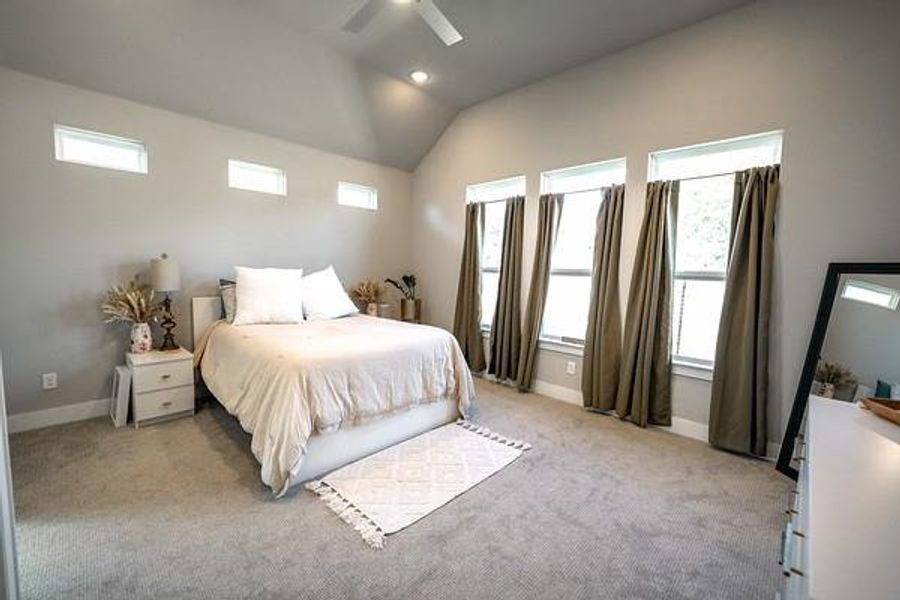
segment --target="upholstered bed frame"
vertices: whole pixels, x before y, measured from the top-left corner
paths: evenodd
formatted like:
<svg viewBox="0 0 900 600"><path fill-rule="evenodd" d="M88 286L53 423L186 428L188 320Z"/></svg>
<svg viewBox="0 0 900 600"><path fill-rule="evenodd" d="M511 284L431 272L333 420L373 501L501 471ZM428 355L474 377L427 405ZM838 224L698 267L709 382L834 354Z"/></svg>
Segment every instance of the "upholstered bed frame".
<svg viewBox="0 0 900 600"><path fill-rule="evenodd" d="M445 400L419 406L406 411L353 427L347 427L331 433L322 434L316 433L308 440L307 453L298 476L292 481L292 485L321 476L335 469L405 440L457 419L459 415L456 401ZM211 325L222 317L222 303L220 297L194 297L192 301L192 328L194 348Z"/></svg>

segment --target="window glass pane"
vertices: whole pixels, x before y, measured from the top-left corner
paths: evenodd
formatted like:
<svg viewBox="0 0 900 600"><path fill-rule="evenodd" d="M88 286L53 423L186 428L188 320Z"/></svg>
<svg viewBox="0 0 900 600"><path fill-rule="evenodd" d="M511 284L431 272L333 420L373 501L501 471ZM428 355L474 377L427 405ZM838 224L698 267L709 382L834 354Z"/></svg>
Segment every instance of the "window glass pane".
<svg viewBox="0 0 900 600"><path fill-rule="evenodd" d="M676 233L676 272L716 271L722 273L726 271L731 220L734 177L730 174L725 176L685 181L681 183L679 196Z"/></svg>
<svg viewBox="0 0 900 600"><path fill-rule="evenodd" d="M482 243L482 253L481 260L483 269L485 267L499 269L500 267L502 255L502 239L504 227L506 203L502 202L493 202L484 205L484 231Z"/></svg>
<svg viewBox="0 0 900 600"><path fill-rule="evenodd" d="M147 173L147 153L145 145L139 141L102 133L55 125L54 129L55 143L55 156L57 160L138 173Z"/></svg>
<svg viewBox="0 0 900 600"><path fill-rule="evenodd" d="M587 325L587 316L589 308L591 277L587 275L550 275L549 285L542 324L541 336L560 339L565 338L573 340L583 340Z"/></svg>
<svg viewBox="0 0 900 600"><path fill-rule="evenodd" d="M544 173L542 179L542 191L546 193L565 193L592 189L625 183L625 159L615 160L567 168Z"/></svg>
<svg viewBox="0 0 900 600"><path fill-rule="evenodd" d="M496 303L499 283L499 273L495 272L482 272L481 316L481 323L482 327L491 328Z"/></svg>
<svg viewBox="0 0 900 600"><path fill-rule="evenodd" d="M278 195L286 195L286 173L281 169L264 165L234 160L228 160L228 183L230 187L240 189Z"/></svg>
<svg viewBox="0 0 900 600"><path fill-rule="evenodd" d="M749 168L779 163L781 159L782 137L781 131L776 133L753 136L652 153L650 175L651 179L676 179L732 172Z"/></svg>
<svg viewBox="0 0 900 600"><path fill-rule="evenodd" d="M721 280L692 280L676 278L674 289L673 318L673 354L677 357L690 359L711 364L714 362L717 335L724 294L725 282Z"/></svg>
<svg viewBox="0 0 900 600"><path fill-rule="evenodd" d="M467 186L466 197L466 202L488 202L496 200L501 200L516 196L524 196L526 192L526 178L523 176L518 176L505 179Z"/></svg>
<svg viewBox="0 0 900 600"><path fill-rule="evenodd" d="M602 191L594 191L566 194L563 204L558 233L553 251L552 264L552 269L585 269L590 270L592 266L597 214L602 200Z"/></svg>
<svg viewBox="0 0 900 600"><path fill-rule="evenodd" d="M894 310L900 303L900 291L890 288L863 281L848 281L844 287L841 296L843 298Z"/></svg>
<svg viewBox="0 0 900 600"><path fill-rule="evenodd" d="M342 205L373 210L377 210L377 190L371 187L362 185L343 182L339 182L338 187L338 203Z"/></svg>

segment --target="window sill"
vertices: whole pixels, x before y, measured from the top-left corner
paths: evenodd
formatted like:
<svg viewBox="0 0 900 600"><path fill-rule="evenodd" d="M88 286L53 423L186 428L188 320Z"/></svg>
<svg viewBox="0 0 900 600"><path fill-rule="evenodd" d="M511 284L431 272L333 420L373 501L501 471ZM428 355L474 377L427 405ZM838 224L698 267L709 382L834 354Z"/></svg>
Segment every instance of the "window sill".
<svg viewBox="0 0 900 600"><path fill-rule="evenodd" d="M538 343L539 349L579 357L583 356L583 345L541 338Z"/></svg>
<svg viewBox="0 0 900 600"><path fill-rule="evenodd" d="M712 382L713 376L713 368L705 365L699 365L694 363L678 361L673 361L672 368L672 374L684 377Z"/></svg>

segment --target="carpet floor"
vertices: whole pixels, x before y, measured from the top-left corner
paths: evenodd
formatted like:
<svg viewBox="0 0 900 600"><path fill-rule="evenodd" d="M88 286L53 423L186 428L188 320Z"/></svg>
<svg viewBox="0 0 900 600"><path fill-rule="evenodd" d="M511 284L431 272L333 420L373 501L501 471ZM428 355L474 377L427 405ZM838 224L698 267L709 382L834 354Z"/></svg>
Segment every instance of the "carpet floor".
<svg viewBox="0 0 900 600"><path fill-rule="evenodd" d="M519 460L419 522L389 538L385 550L374 551L310 492L298 488L276 501L259 481L259 468L249 450L249 439L219 406L206 407L194 417L140 429L114 429L105 418L17 434L10 437L18 526L19 561L24 598L295 598L676 599L773 599L780 576L776 561L781 513L790 484L769 464L719 452L702 443L657 430L646 430L560 402L479 381L477 422L533 445Z"/></svg>

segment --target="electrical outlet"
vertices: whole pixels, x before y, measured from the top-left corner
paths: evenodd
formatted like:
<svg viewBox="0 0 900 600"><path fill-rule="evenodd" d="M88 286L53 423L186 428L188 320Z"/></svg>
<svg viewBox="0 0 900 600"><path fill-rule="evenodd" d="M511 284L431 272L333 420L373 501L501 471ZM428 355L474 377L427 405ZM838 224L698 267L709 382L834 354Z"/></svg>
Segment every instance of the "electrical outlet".
<svg viewBox="0 0 900 600"><path fill-rule="evenodd" d="M57 388L58 384L57 373L53 372L51 373L46 373L42 375L42 388L45 390L52 390Z"/></svg>
<svg viewBox="0 0 900 600"><path fill-rule="evenodd" d="M574 375L576 371L576 363L573 361L568 361L566 365L566 370L567 374L572 375Z"/></svg>

